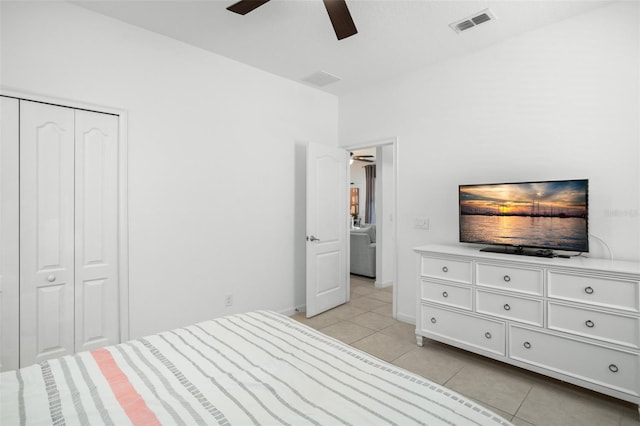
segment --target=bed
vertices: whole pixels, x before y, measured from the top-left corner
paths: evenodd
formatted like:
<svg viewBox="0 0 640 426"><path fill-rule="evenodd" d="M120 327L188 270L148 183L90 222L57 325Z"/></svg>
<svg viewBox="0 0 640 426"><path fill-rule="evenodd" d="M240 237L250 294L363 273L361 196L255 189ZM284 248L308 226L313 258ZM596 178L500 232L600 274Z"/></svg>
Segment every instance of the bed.
<svg viewBox="0 0 640 426"><path fill-rule="evenodd" d="M55 424L104 425L153 425L157 424L210 425L336 425L420 424L439 425L511 425L507 421L487 409L444 387L355 349L285 316L267 310L223 317L113 346L51 360L0 375L1 401L0 425Z"/></svg>

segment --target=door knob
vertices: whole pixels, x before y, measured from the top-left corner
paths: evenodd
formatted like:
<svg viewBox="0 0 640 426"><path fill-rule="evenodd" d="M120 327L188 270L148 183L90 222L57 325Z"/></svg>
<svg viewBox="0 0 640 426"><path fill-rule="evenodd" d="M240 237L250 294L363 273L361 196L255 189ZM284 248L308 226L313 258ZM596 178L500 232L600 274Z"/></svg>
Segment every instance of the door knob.
<svg viewBox="0 0 640 426"><path fill-rule="evenodd" d="M54 282L56 279L56 277L52 274L53 275L49 275L47 278L48 281L50 282Z"/></svg>
<svg viewBox="0 0 640 426"><path fill-rule="evenodd" d="M315 237L316 236L310 235L312 236L308 237L308 240L313 242L314 241L320 241L320 239Z"/></svg>

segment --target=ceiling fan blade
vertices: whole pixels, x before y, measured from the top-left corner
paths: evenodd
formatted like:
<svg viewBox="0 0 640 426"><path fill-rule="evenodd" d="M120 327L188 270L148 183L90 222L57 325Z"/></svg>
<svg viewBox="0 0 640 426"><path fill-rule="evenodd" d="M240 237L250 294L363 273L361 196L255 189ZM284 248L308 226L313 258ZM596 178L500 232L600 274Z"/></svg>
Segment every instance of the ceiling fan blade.
<svg viewBox="0 0 640 426"><path fill-rule="evenodd" d="M250 12L268 2L270 0L242 0L228 7L227 6L227 10L237 13L241 15L244 15Z"/></svg>
<svg viewBox="0 0 640 426"><path fill-rule="evenodd" d="M357 33L357 30L347 6L345 0L323 0L324 3L338 39L339 40L349 37Z"/></svg>

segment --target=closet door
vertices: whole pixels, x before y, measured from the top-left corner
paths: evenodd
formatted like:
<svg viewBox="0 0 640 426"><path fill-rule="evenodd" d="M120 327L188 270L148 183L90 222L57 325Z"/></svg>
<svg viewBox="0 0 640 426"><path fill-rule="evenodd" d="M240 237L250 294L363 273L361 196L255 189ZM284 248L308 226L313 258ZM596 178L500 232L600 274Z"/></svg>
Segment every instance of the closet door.
<svg viewBox="0 0 640 426"><path fill-rule="evenodd" d="M75 229L75 320L76 324L75 351L89 350L120 342L119 334L118 237L117 215L118 211L118 116L84 111L76 111L75 152Z"/></svg>
<svg viewBox="0 0 640 426"><path fill-rule="evenodd" d="M51 358L73 353L74 349L74 110L67 108L21 100L20 107L20 315L20 363L22 367Z"/></svg>
<svg viewBox="0 0 640 426"><path fill-rule="evenodd" d="M19 235L18 229L19 217L19 126L19 100L12 98L0 97L0 244L0 371L17 369L19 365Z"/></svg>

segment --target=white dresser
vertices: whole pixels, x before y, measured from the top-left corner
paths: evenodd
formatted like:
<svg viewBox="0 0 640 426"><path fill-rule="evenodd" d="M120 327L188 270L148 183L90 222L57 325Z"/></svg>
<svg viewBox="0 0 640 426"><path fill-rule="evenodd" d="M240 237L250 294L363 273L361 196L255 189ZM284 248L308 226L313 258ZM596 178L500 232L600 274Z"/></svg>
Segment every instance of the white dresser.
<svg viewBox="0 0 640 426"><path fill-rule="evenodd" d="M544 258L480 252L477 247L434 245L415 248L419 255L418 272L416 336L421 347L424 337L442 342L625 400L640 404L640 263L578 257L570 258Z"/></svg>

